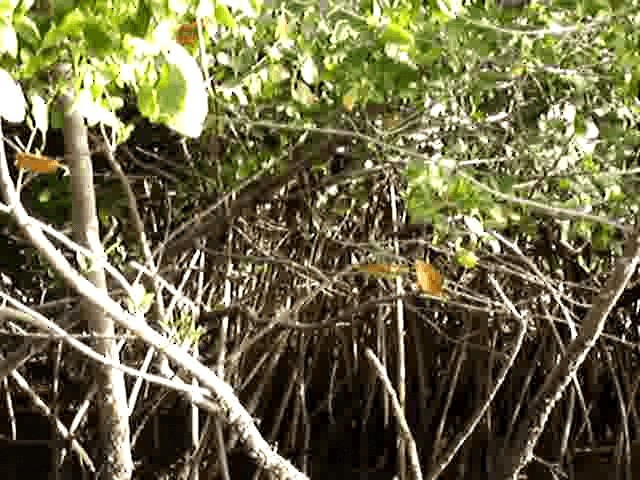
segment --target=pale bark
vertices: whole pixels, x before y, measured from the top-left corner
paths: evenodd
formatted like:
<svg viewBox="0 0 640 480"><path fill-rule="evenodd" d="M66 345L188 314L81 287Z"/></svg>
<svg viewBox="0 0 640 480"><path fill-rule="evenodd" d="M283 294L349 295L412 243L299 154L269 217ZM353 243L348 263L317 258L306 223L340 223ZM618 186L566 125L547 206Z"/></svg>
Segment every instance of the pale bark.
<svg viewBox="0 0 640 480"><path fill-rule="evenodd" d="M80 113L71 109L72 97L64 95L61 102L65 108L64 129L65 160L70 169L72 197L72 223L74 240L98 257L105 257L99 234L99 222L97 216L92 164L88 142L87 129ZM102 453L100 478L107 480L127 480L132 477L133 465L131 450L128 406L123 372L102 364L93 364L98 385L97 405L100 422L99 429ZM80 303L80 320L85 323L90 332L97 336L95 350L113 361L118 361L118 350L114 339L115 329L113 320L99 307L85 299ZM100 290L107 292L106 276L103 268L89 260L90 269L84 274Z"/></svg>

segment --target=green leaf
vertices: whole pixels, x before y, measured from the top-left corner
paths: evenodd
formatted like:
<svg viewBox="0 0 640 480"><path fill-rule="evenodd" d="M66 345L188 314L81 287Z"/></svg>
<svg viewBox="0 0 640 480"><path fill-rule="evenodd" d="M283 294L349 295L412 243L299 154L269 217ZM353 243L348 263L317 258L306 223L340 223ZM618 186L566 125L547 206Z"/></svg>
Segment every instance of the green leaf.
<svg viewBox="0 0 640 480"><path fill-rule="evenodd" d="M250 0L250 5L254 11L255 13L259 15L261 12L263 4L264 3L263 0Z"/></svg>
<svg viewBox="0 0 640 480"><path fill-rule="evenodd" d="M256 11L254 7L253 3L248 0L217 0L217 4L222 4L228 7L233 9L234 11L238 11L244 16L250 18L256 18Z"/></svg>
<svg viewBox="0 0 640 480"><path fill-rule="evenodd" d="M13 58L17 58L18 46L18 42L16 32L11 24L0 23L0 53L7 53Z"/></svg>
<svg viewBox="0 0 640 480"><path fill-rule="evenodd" d="M504 208L499 205L493 205L488 211L490 216L490 220L488 223L498 228L503 228L507 226L508 220L505 214Z"/></svg>
<svg viewBox="0 0 640 480"><path fill-rule="evenodd" d="M458 264L466 268L471 269L475 268L477 265L478 259L475 253L464 248L460 248L456 255L456 260Z"/></svg>
<svg viewBox="0 0 640 480"><path fill-rule="evenodd" d="M183 108L186 92L186 82L181 72L176 66L169 64L165 64L161 66L160 77L156 86L158 106L159 106L159 115L162 117L172 117L178 114Z"/></svg>
<svg viewBox="0 0 640 480"><path fill-rule="evenodd" d="M245 83L250 95L253 97L259 96L262 90L263 83L259 75L252 75L244 81Z"/></svg>
<svg viewBox="0 0 640 480"><path fill-rule="evenodd" d="M59 29L60 33L65 34L70 37L73 36L80 36L82 33L85 25L87 21L87 18L84 12L77 8L67 14L66 14L64 18L60 24Z"/></svg>
<svg viewBox="0 0 640 480"><path fill-rule="evenodd" d="M20 16L14 20L14 27L21 41L25 42L34 48L39 43L41 39L41 35L38 27L32 19L26 16Z"/></svg>
<svg viewBox="0 0 640 480"><path fill-rule="evenodd" d="M26 57L25 56L26 62L21 69L21 78L28 78L36 75L41 72L51 68L53 64L57 62L58 58L57 56L58 52L53 49L49 49L37 54Z"/></svg>
<svg viewBox="0 0 640 480"><path fill-rule="evenodd" d="M2 92L2 101L0 101L0 117L12 123L22 123L26 114L26 101L20 85L14 81L10 74L5 70L0 68L0 92Z"/></svg>
<svg viewBox="0 0 640 480"><path fill-rule="evenodd" d="M95 56L104 56L112 52L118 46L117 37L112 33L113 25L107 24L94 20L86 23L84 33L88 47Z"/></svg>
<svg viewBox="0 0 640 480"><path fill-rule="evenodd" d="M43 189L39 192L38 197L38 201L41 203L47 203L50 201L51 197L51 191L48 189Z"/></svg>
<svg viewBox="0 0 640 480"><path fill-rule="evenodd" d="M232 29L236 27L236 21L234 17L231 13L227 6L219 2L216 2L215 11L215 18L218 23Z"/></svg>
<svg viewBox="0 0 640 480"><path fill-rule="evenodd" d="M16 9L16 13L19 15L23 15L29 12L35 3L36 0L21 0L19 3L19 8Z"/></svg>
<svg viewBox="0 0 640 480"><path fill-rule="evenodd" d="M56 129L62 129L64 125L64 113L60 108L55 108L50 111L50 124L51 128Z"/></svg>
<svg viewBox="0 0 640 480"><path fill-rule="evenodd" d="M612 241L613 233L610 226L604 225L600 225L597 229L592 238L593 248L598 251L605 252L609 252Z"/></svg>
<svg viewBox="0 0 640 480"><path fill-rule="evenodd" d="M382 15L382 11L379 0L373 0L371 19L372 24L377 24L377 23L380 19ZM369 19L368 22L369 24Z"/></svg>
<svg viewBox="0 0 640 480"><path fill-rule="evenodd" d="M66 14L60 25L58 26L53 25L47 33L46 33L42 43L41 48L50 48L65 40L71 40L80 38L83 33L86 20L85 14L79 10L76 9Z"/></svg>
<svg viewBox="0 0 640 480"><path fill-rule="evenodd" d="M116 145L120 145L126 142L129 138L134 129L135 129L136 125L134 124L127 125L121 122L116 132Z"/></svg>
<svg viewBox="0 0 640 480"><path fill-rule="evenodd" d="M181 79L177 82L171 82L178 90L176 94L182 93L182 103L180 111L166 121L167 125L182 134L194 138L200 136L208 113L208 95L202 72L195 59L180 45L175 43L165 51L165 56L172 69ZM160 111L163 112L162 102L159 98ZM181 88L185 88L183 93Z"/></svg>
<svg viewBox="0 0 640 480"><path fill-rule="evenodd" d="M575 232L578 237L588 241L590 241L592 236L593 224L587 221L579 220L575 225Z"/></svg>
<svg viewBox="0 0 640 480"><path fill-rule="evenodd" d="M615 202L620 201L624 199L625 195L620 185L616 184L612 184L605 188L605 198L610 201Z"/></svg>
<svg viewBox="0 0 640 480"><path fill-rule="evenodd" d="M157 93L156 89L148 85L140 87L137 97L137 106L142 115L152 120L156 120L159 114L160 109L158 104Z"/></svg>
<svg viewBox="0 0 640 480"><path fill-rule="evenodd" d="M135 14L122 24L121 31L124 33L128 33L136 37L144 37L146 34L149 27L152 15L152 12L147 1L143 0L139 0L137 9Z"/></svg>
<svg viewBox="0 0 640 480"><path fill-rule="evenodd" d="M413 34L408 30L394 23L391 23L384 28L381 38L384 43L394 43L402 45L410 45L414 44L415 40Z"/></svg>
<svg viewBox="0 0 640 480"><path fill-rule="evenodd" d="M269 75L268 77L269 81L275 83L279 83L284 81L291 77L287 69L283 66L278 64L268 66L268 71Z"/></svg>
<svg viewBox="0 0 640 480"><path fill-rule="evenodd" d="M57 0L54 2L52 2L54 11L54 17L57 21L57 19L61 18L73 9L76 5L76 0Z"/></svg>

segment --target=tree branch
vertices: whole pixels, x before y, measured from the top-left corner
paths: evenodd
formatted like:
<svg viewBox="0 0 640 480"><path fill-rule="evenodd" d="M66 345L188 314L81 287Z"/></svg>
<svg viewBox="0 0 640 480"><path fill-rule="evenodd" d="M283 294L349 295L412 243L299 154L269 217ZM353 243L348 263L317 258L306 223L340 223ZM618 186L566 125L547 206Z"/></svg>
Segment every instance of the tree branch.
<svg viewBox="0 0 640 480"><path fill-rule="evenodd" d="M212 371L174 343L153 329L141 318L137 318L126 312L102 290L98 288L75 270L66 259L51 243L31 218L21 203L11 179L4 148L0 145L0 187L11 214L31 242L50 264L65 280L70 286L96 306L101 308L119 324L130 330L143 340L167 354L169 358L195 377L205 386L211 390L212 402L219 406L223 418L238 431L242 440L258 465L268 471L277 478L301 480L307 480L307 476L300 472L289 462L275 452L261 436L251 416L241 405L230 386L215 375Z"/></svg>
<svg viewBox="0 0 640 480"><path fill-rule="evenodd" d="M591 309L582 323L583 327L576 339L568 346L566 354L548 376L544 384L529 406L527 416L520 421L513 440L497 459L497 479L516 479L519 473L533 457L533 451L552 411L574 374L575 375L603 330L608 316L626 287L640 260L640 230L628 236L623 255L619 258L607 283L593 302Z"/></svg>

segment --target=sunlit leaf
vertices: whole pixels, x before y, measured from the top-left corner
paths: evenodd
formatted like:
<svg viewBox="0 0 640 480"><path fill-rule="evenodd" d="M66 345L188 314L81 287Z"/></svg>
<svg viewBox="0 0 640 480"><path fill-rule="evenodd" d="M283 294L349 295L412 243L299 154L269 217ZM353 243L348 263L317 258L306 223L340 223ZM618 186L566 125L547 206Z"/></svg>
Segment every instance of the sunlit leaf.
<svg viewBox="0 0 640 480"><path fill-rule="evenodd" d="M376 21L380 19L382 14L382 11L379 0L373 0L372 10L372 14L371 15L375 21Z"/></svg>
<svg viewBox="0 0 640 480"><path fill-rule="evenodd" d="M137 105L139 110L142 114L148 118L155 118L159 113L159 108L157 98L157 91L150 86L146 85L141 87L138 93L137 98Z"/></svg>
<svg viewBox="0 0 640 480"><path fill-rule="evenodd" d="M38 27L32 19L26 16L22 16L14 20L14 27L21 40L31 45L36 45L40 41L41 37Z"/></svg>
<svg viewBox="0 0 640 480"><path fill-rule="evenodd" d="M11 57L16 58L18 49L18 42L16 32L11 24L4 24L0 21L0 53L8 53Z"/></svg>
<svg viewBox="0 0 640 480"><path fill-rule="evenodd" d="M31 112L34 119L35 125L37 129L41 131L44 136L48 129L48 108L44 100L40 95L35 94L30 97L32 108Z"/></svg>
<svg viewBox="0 0 640 480"><path fill-rule="evenodd" d="M211 0L200 0L197 7L196 11L196 15L198 18L209 17L214 14L213 1Z"/></svg>
<svg viewBox="0 0 640 480"><path fill-rule="evenodd" d="M591 273L591 266L589 265L588 264L583 255L578 255L577 260L578 265L587 273Z"/></svg>
<svg viewBox="0 0 640 480"><path fill-rule="evenodd" d="M288 38L288 34L289 28L287 19L285 14L283 13L279 16L275 32L276 39L283 40Z"/></svg>
<svg viewBox="0 0 640 480"><path fill-rule="evenodd" d="M19 0L0 0L0 16L10 16L19 3L20 3Z"/></svg>
<svg viewBox="0 0 640 480"><path fill-rule="evenodd" d="M463 13L465 9L464 8L462 0L437 0L437 4L440 10L446 17L450 18L454 18Z"/></svg>
<svg viewBox="0 0 640 480"><path fill-rule="evenodd" d="M201 134L206 117L208 113L208 99L206 87L202 73L195 59L180 45L174 44L169 47L165 53L165 56L168 62L177 68L186 83L186 91L183 109L176 115L171 118L167 123L171 128L184 135L191 137L197 137Z"/></svg>
<svg viewBox="0 0 640 480"><path fill-rule="evenodd" d="M42 189L38 195L38 201L41 203L48 203L51 199L51 191L48 189Z"/></svg>
<svg viewBox="0 0 640 480"><path fill-rule="evenodd" d="M456 259L458 264L466 268L471 269L475 268L478 262L478 258L474 252L462 248L457 252Z"/></svg>
<svg viewBox="0 0 640 480"><path fill-rule="evenodd" d="M159 115L164 118L170 118L176 115L183 109L186 95L186 80L177 67L168 63L161 66L159 79L156 85L157 98L159 110Z"/></svg>
<svg viewBox="0 0 640 480"><path fill-rule="evenodd" d="M465 216L464 221L466 225L470 232L479 237L482 237L486 235L482 224L477 218L469 216Z"/></svg>
<svg viewBox="0 0 640 480"><path fill-rule="evenodd" d="M396 24L392 23L385 27L382 34L382 38L383 42L388 43L394 43L398 44L403 45L413 44L415 40L413 34L406 29Z"/></svg>
<svg viewBox="0 0 640 480"><path fill-rule="evenodd" d="M184 0L168 0L168 4L170 11L171 11L179 15L184 15L187 11L189 7L189 2L188 2Z"/></svg>
<svg viewBox="0 0 640 480"><path fill-rule="evenodd" d="M215 8L215 18L217 22L231 29L236 28L236 21L234 17L227 6L217 1Z"/></svg>
<svg viewBox="0 0 640 480"><path fill-rule="evenodd" d="M315 84L318 76L318 70L311 56L306 56L301 69L301 75L303 80L309 85Z"/></svg>
<svg viewBox="0 0 640 480"><path fill-rule="evenodd" d="M130 313L135 314L145 314L151 306L153 302L154 296L153 292L147 292L142 284L137 282L132 285L130 292L131 297L127 299L127 307Z"/></svg>
<svg viewBox="0 0 640 480"><path fill-rule="evenodd" d="M67 13L59 26L53 26L47 33L43 41L42 47L51 47L64 40L69 40L75 38L79 38L82 36L87 20L86 15L79 9L75 9Z"/></svg>
<svg viewBox="0 0 640 480"><path fill-rule="evenodd" d="M20 123L24 120L26 113L26 101L19 83L15 82L9 73L5 70L0 68L0 92L2 92L2 99L0 102L0 116L6 120L13 123Z"/></svg>
<svg viewBox="0 0 640 480"><path fill-rule="evenodd" d="M115 114L103 106L93 98L93 96L89 90L83 89L79 93L74 105L80 114L86 119L88 124L91 126L101 123L112 128L117 128L119 121Z"/></svg>

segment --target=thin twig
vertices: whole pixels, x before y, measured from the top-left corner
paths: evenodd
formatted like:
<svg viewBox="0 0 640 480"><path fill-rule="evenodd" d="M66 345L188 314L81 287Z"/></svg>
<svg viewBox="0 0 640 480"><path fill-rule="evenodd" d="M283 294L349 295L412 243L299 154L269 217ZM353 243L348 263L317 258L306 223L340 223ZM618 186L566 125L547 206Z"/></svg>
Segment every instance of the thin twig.
<svg viewBox="0 0 640 480"><path fill-rule="evenodd" d="M410 469L415 480L422 480L422 473L420 465L420 461L415 441L405 417L403 410L396 393L383 365L371 349L367 348L364 353L377 374L392 402L392 409L400 430L400 432L408 448L409 460Z"/></svg>
<svg viewBox="0 0 640 480"><path fill-rule="evenodd" d="M512 353L496 377L495 383L486 400L474 413L465 427L453 440L450 447L442 456L427 476L427 480L435 480L444 470L450 463L464 443L471 435L485 414L503 383L515 360L522 347L526 333L526 320L520 313L506 295L494 277L490 275L489 280L498 293L509 310L518 322L518 332L512 349Z"/></svg>

